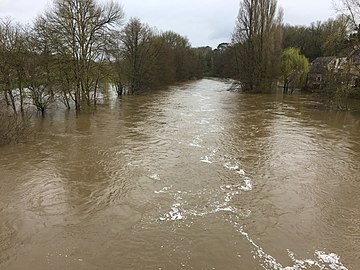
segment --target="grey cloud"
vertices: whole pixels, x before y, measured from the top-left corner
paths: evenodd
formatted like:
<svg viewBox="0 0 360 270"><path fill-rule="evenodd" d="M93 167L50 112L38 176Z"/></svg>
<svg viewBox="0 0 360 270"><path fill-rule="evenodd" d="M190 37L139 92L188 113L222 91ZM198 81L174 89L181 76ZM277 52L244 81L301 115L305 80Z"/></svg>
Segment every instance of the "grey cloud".
<svg viewBox="0 0 360 270"><path fill-rule="evenodd" d="M225 42L230 40L230 36L234 28L239 6L240 0L132 0L115 0L122 4L127 18L133 17L137 17L142 21L160 30L172 30L184 36L188 37L193 46L203 46L208 45L215 47L221 42ZM278 0L278 4L284 8L285 18L285 22L292 24L303 24L307 25L311 22L319 20L325 20L335 14L332 9L331 0L304 0L300 1L290 0ZM22 22L31 22L40 12L44 11L52 0L0 0L0 17L11 16L16 20ZM103 3L107 0L99 0Z"/></svg>

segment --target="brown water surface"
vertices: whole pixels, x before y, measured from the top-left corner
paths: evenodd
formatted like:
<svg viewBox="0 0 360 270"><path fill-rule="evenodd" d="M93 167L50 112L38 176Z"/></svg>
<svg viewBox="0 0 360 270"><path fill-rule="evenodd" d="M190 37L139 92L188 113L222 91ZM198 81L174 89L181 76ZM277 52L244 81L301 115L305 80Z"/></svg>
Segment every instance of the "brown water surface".
<svg viewBox="0 0 360 270"><path fill-rule="evenodd" d="M0 269L87 269L267 269L271 270L326 269L360 269L360 115L355 113L327 111L310 96L296 94L285 98L280 95L235 93L228 91L230 83L206 79L151 94L106 99L96 113L78 115L61 112L36 121L36 139L30 143L0 148Z"/></svg>

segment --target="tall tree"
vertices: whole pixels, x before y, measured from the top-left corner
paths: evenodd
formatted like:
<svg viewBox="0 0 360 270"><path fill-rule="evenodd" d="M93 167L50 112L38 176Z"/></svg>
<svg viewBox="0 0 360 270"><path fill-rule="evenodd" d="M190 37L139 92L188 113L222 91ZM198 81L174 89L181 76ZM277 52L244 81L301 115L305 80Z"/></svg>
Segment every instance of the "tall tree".
<svg viewBox="0 0 360 270"><path fill-rule="evenodd" d="M152 43L154 34L150 27L146 24L143 24L138 18L132 18L127 24L120 35L120 50L122 51L121 56L123 61L124 71L130 93L134 93L144 88L146 84L146 79L157 56L158 50Z"/></svg>
<svg viewBox="0 0 360 270"><path fill-rule="evenodd" d="M241 0L239 12L233 37L234 48L236 48L235 55L237 61L239 73L238 78L245 90L262 90L262 88L268 88L277 76L276 75L279 57L281 53L282 37L282 32L281 28L282 20L282 10L278 10L276 0Z"/></svg>
<svg viewBox="0 0 360 270"><path fill-rule="evenodd" d="M55 91L54 87L59 79L58 78L55 67L55 59L48 50L47 43L48 42L37 39L37 34L34 30L28 33L28 39L27 43L29 48L25 65L26 83L33 104L43 117L50 104L55 100Z"/></svg>
<svg viewBox="0 0 360 270"><path fill-rule="evenodd" d="M99 85L99 79L98 64L104 61L111 36L114 27L121 24L124 16L122 8L114 2L110 2L105 5L100 5L94 0L54 0L54 7L38 18L36 23L37 27L44 37L48 41L53 53L61 56L66 59L71 59L72 63L71 69L74 75L75 83L74 99L77 111L83 106L90 106L92 101L96 102L96 92Z"/></svg>
<svg viewBox="0 0 360 270"><path fill-rule="evenodd" d="M190 80L192 72L191 70L193 67L191 63L190 64L192 55L191 49L191 45L188 39L172 31L165 31L161 36L167 46L171 49L174 55L176 75L176 80L181 81Z"/></svg>
<svg viewBox="0 0 360 270"><path fill-rule="evenodd" d="M166 44L161 36L157 35L151 39L151 45L156 52L156 60L155 58L148 75L147 84L149 88L157 88L169 85L175 82L176 78L175 79L176 72L175 61L175 57L173 52L171 48Z"/></svg>

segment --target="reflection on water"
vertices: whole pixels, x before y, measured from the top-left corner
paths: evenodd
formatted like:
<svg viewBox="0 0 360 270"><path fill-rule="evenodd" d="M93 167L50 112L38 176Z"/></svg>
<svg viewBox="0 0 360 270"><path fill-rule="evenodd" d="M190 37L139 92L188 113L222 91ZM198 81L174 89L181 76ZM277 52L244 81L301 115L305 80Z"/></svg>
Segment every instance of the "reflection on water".
<svg viewBox="0 0 360 270"><path fill-rule="evenodd" d="M120 99L110 99L93 114L76 115L68 112L51 115L36 123L36 139L31 143L0 148L0 269L277 269L293 270L304 269L357 269L360 264L360 171L360 115L355 113L326 111L311 96L295 95L284 98L277 95L256 95L229 92L229 82L202 80L159 92L137 96L125 96Z"/></svg>

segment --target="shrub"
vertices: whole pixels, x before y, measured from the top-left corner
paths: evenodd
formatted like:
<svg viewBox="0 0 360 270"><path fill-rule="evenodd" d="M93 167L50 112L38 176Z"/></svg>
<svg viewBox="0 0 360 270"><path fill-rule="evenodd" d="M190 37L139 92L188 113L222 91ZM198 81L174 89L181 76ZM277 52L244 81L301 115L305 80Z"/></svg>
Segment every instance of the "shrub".
<svg viewBox="0 0 360 270"><path fill-rule="evenodd" d="M21 117L9 112L4 105L0 101L0 146L3 145L14 143L18 142L25 137L29 129L26 119L30 118L26 116Z"/></svg>

